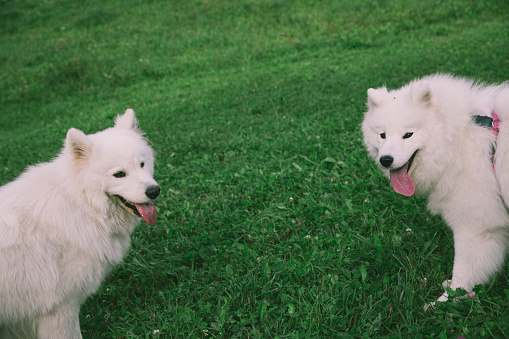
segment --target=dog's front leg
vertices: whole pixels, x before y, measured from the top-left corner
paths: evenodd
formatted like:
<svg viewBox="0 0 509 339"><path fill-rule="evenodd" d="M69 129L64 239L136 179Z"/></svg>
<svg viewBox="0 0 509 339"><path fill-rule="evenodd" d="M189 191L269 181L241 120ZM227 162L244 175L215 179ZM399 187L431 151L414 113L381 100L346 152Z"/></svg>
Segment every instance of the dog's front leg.
<svg viewBox="0 0 509 339"><path fill-rule="evenodd" d="M49 313L39 318L37 326L38 335L38 339L82 339L79 323L79 305L64 304L59 306Z"/></svg>
<svg viewBox="0 0 509 339"><path fill-rule="evenodd" d="M496 271L500 269L504 261L505 255L507 248L507 230L501 226L497 228L487 229L479 233L471 232L459 232L459 230L455 230L454 235L455 254L452 280L448 283L444 284L444 289L448 285L454 290L461 287L467 291L471 291L476 285L487 283ZM437 301L446 301L448 296L446 292Z"/></svg>

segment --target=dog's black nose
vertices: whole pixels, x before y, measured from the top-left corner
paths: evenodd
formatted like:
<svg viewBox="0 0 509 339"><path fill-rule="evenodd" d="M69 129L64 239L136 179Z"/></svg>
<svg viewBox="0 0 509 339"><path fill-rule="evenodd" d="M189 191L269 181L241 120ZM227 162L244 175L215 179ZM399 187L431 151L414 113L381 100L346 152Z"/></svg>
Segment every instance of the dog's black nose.
<svg viewBox="0 0 509 339"><path fill-rule="evenodd" d="M388 155L383 155L385 156L380 157L380 163L383 167L388 168L391 166L394 160L392 156Z"/></svg>
<svg viewBox="0 0 509 339"><path fill-rule="evenodd" d="M147 188L145 192L146 196L151 199L154 199L158 197L160 193L160 188L158 185L154 185Z"/></svg>

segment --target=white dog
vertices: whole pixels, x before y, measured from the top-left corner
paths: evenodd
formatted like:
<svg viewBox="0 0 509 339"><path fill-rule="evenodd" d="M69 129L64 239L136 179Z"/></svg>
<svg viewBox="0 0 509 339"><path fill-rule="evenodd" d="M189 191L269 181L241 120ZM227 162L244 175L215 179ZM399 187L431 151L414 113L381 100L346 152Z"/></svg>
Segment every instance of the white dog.
<svg viewBox="0 0 509 339"><path fill-rule="evenodd" d="M509 88L508 84L487 86L466 79L439 74L416 80L399 89L388 91L385 87L368 90L368 107L362 126L364 141L370 155L389 178L396 193L410 196L415 192L428 197L428 207L430 211L443 217L453 232L455 252L452 280L443 283L445 288L448 284L453 289L461 287L468 291L478 284L484 284L503 264L508 245L509 218L506 206L509 202ZM448 296L446 291L437 301L447 301Z"/></svg>
<svg viewBox="0 0 509 339"><path fill-rule="evenodd" d="M130 234L142 218L149 224L156 222L156 211L152 201L159 195L160 189L153 177L154 156L152 150L137 127L134 111L129 108L124 115L117 117L114 127L88 136L76 129L69 129L61 154L52 161L31 167L16 180L0 188L0 338L81 338L79 315L80 306L86 298L97 290L102 280L115 264L121 262L130 245Z"/></svg>

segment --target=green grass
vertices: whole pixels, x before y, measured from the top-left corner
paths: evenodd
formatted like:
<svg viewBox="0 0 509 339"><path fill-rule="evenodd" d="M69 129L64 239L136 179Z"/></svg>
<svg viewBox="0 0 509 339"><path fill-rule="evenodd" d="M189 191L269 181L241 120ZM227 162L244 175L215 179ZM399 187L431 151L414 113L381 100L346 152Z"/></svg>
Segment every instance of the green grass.
<svg viewBox="0 0 509 339"><path fill-rule="evenodd" d="M163 190L157 204L159 219L153 227L142 223L132 235L133 245L123 265L117 267L83 306L80 315L84 338L300 338L403 337L408 338L509 337L509 287L507 266L486 287L478 287L476 297L457 303L441 303L434 312L423 312L422 306L442 295L441 282L450 277L454 252L452 236L441 219L430 215L423 199L398 196L365 153L359 126L365 110L366 88L384 85L396 88L416 77L442 71L498 83L509 79L509 13L506 1L288 1L284 0L120 1L3 0L0 9L0 184L8 183L28 165L51 159L60 149L67 129L74 126L88 133L111 126L115 115L133 107L157 153L156 178Z"/></svg>

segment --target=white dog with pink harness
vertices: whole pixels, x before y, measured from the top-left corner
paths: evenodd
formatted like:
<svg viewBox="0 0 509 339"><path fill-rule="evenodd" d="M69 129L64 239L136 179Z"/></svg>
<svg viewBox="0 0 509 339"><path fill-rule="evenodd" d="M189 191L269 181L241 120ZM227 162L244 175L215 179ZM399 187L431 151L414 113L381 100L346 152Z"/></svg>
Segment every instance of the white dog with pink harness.
<svg viewBox="0 0 509 339"><path fill-rule="evenodd" d="M506 203L509 203L509 127L504 126L504 121L509 121L509 84L486 85L470 80L449 75L437 74L413 81L399 89L389 91L384 87L368 90L367 110L362 125L365 145L370 155L389 178L395 191L408 197L416 193L428 197L428 208L432 213L441 215L454 233L454 246L455 252L452 279L445 282L444 287L462 288L470 292L476 285L487 283L494 273L502 267L509 244L509 217ZM437 301L448 300L447 290Z"/></svg>

